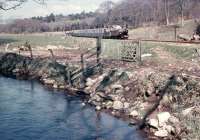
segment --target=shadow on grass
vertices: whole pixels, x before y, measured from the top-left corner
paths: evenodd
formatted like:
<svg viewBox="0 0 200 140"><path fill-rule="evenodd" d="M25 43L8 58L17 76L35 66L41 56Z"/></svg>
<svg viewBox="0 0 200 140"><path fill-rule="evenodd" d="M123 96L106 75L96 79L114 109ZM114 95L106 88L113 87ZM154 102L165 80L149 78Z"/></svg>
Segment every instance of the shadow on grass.
<svg viewBox="0 0 200 140"><path fill-rule="evenodd" d="M0 38L0 45L2 45L10 43L17 42L19 40L8 38Z"/></svg>

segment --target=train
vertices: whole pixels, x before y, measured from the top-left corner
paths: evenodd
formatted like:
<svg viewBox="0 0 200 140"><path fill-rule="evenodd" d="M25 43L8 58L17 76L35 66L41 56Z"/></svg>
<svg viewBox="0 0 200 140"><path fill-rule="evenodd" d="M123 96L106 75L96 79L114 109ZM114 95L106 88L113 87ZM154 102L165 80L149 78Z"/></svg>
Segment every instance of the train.
<svg viewBox="0 0 200 140"><path fill-rule="evenodd" d="M88 29L80 30L76 30L69 32L66 33L66 35L72 35L70 36L80 37L95 38L102 37L104 39L128 39L129 35L128 34L128 28L126 27L122 27L118 25L113 25L110 27L104 28Z"/></svg>

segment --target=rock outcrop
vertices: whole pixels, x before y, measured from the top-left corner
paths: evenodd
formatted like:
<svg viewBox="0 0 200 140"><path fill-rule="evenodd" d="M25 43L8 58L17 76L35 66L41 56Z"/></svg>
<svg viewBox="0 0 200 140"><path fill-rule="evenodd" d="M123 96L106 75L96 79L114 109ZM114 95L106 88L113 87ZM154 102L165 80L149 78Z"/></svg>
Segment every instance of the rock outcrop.
<svg viewBox="0 0 200 140"><path fill-rule="evenodd" d="M51 86L55 88L65 88L67 84L67 75L66 77L67 70L71 69L70 68L66 66L60 64L56 62L49 59L42 59L40 58L32 59L29 57L27 57L12 53L8 53L3 55L0 57L0 73L3 75L11 77L15 77L19 79L31 79L38 80L47 85Z"/></svg>

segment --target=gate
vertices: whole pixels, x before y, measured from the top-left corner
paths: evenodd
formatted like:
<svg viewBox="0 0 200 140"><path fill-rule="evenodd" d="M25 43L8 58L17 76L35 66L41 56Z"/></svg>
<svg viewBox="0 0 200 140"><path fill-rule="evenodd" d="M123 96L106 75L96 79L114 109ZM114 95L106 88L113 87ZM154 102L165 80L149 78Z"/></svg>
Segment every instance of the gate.
<svg viewBox="0 0 200 140"><path fill-rule="evenodd" d="M139 61L140 63L141 59L141 45L140 41L124 41L124 43L121 55L121 59L122 61L135 62Z"/></svg>

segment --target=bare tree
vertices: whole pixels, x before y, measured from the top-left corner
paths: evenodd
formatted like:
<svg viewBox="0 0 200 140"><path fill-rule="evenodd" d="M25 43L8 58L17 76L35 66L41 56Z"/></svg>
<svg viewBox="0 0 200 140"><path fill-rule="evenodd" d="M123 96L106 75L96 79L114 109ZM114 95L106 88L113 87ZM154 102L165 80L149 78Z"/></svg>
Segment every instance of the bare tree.
<svg viewBox="0 0 200 140"><path fill-rule="evenodd" d="M1 0L0 3L0 10L6 10L4 11L8 10L15 9L20 6L24 3L30 0ZM44 4L44 1L46 0L32 0L35 2L40 4Z"/></svg>
<svg viewBox="0 0 200 140"><path fill-rule="evenodd" d="M164 5L165 13L166 25L169 25L169 0L164 0Z"/></svg>
<svg viewBox="0 0 200 140"><path fill-rule="evenodd" d="M184 5L186 1L187 0L178 0L178 5L180 10L181 18L181 24L183 27L184 17Z"/></svg>

